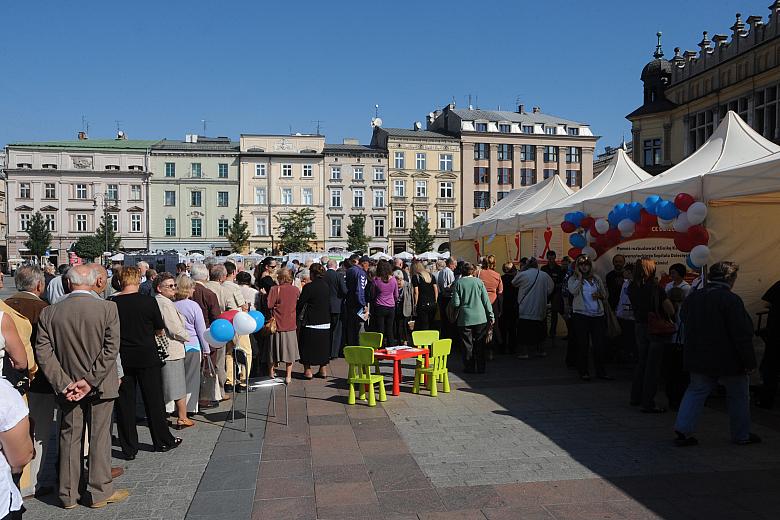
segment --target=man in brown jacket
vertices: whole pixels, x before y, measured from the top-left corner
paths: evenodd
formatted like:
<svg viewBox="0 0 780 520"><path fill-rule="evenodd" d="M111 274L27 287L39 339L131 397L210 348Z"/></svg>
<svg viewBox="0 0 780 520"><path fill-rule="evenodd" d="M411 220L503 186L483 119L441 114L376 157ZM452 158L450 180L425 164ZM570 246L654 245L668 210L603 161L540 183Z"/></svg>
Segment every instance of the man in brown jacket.
<svg viewBox="0 0 780 520"><path fill-rule="evenodd" d="M40 314L35 352L41 369L51 384L62 412L62 420L59 438L59 496L65 509L77 507L82 471L82 440L85 424L89 422L89 451L85 503L94 509L125 500L129 494L127 490L114 490L111 473L111 421L114 401L118 396L119 381L116 361L119 350L120 328L116 304L95 297L91 291L96 285L98 272L89 265L79 265L71 268L66 275L72 289L71 294L60 302L44 309Z"/></svg>

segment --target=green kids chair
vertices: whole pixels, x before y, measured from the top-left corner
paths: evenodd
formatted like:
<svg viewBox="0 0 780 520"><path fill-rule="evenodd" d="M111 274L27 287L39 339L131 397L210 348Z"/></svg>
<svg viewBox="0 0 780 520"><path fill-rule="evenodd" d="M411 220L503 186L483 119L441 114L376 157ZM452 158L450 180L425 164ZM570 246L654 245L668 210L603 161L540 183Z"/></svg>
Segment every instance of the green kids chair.
<svg viewBox="0 0 780 520"><path fill-rule="evenodd" d="M430 360L429 367L425 368L419 363L415 370L415 379L412 392L416 394L419 392L422 381L424 375L428 375L428 383L431 397L437 396L438 391L437 389L439 380L443 385L442 390L445 394L450 392L447 364L448 357L451 352L452 339L443 339L434 341L430 348Z"/></svg>
<svg viewBox="0 0 780 520"><path fill-rule="evenodd" d="M379 401L383 402L387 400L384 384L384 377L380 374L371 374L371 367L375 365L374 350L372 347L364 346L349 346L344 348L344 355L345 359L348 364L348 379L349 389L348 404L353 405L356 403L355 392L355 385L357 385L360 398L365 400L366 386L368 386L368 403L371 407L376 406L376 402L374 386L375 382L379 384Z"/></svg>

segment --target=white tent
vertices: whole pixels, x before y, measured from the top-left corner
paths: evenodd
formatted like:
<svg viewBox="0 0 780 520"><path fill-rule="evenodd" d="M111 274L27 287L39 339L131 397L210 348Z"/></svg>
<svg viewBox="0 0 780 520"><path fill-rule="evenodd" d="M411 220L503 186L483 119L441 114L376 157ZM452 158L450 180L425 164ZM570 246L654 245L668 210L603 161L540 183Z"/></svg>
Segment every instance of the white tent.
<svg viewBox="0 0 780 520"><path fill-rule="evenodd" d="M405 260L412 260L415 256L411 253L405 251L394 255L393 258L395 258Z"/></svg>
<svg viewBox="0 0 780 520"><path fill-rule="evenodd" d="M542 210L560 202L574 193L562 180L559 175L555 175L536 186L540 186L536 193L526 199L515 206L515 214L487 224L480 228L484 236L495 234L507 235L512 234L519 228L519 223L522 222L524 215Z"/></svg>
<svg viewBox="0 0 780 520"><path fill-rule="evenodd" d="M416 256L417 259L422 260L428 261L433 260L438 260L440 256L439 253L433 252L434 251L429 251Z"/></svg>
<svg viewBox="0 0 780 520"><path fill-rule="evenodd" d="M375 253L368 258L370 258L374 260L391 260L392 258L393 257L383 252L380 251Z"/></svg>
<svg viewBox="0 0 780 520"><path fill-rule="evenodd" d="M122 253L118 253L108 258L113 262L120 262L124 260L124 254Z"/></svg>

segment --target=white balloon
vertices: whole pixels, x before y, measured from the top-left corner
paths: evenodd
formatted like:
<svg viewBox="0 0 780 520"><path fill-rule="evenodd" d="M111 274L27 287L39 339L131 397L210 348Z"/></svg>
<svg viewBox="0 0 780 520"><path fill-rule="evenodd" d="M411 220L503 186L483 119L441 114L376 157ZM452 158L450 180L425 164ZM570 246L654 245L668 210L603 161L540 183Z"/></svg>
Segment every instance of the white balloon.
<svg viewBox="0 0 780 520"><path fill-rule="evenodd" d="M708 246L704 245L698 245L693 248L690 253L691 262L697 267L701 267L707 264L709 260L710 256L710 250Z"/></svg>
<svg viewBox="0 0 780 520"><path fill-rule="evenodd" d="M207 329L204 334L204 336L209 345L216 347L220 347L224 346L228 342L223 342L219 341L214 338L213 337L210 331L210 329Z"/></svg>
<svg viewBox="0 0 780 520"><path fill-rule="evenodd" d="M707 215L707 207L704 203L700 202L695 202L688 208L687 212L687 216L688 222L692 225L697 225L702 223L705 219Z"/></svg>
<svg viewBox="0 0 780 520"><path fill-rule="evenodd" d="M587 231L585 234L587 242L589 243L593 243L597 241L598 240L594 237L592 235L590 231Z"/></svg>
<svg viewBox="0 0 780 520"><path fill-rule="evenodd" d="M622 219L618 224L618 228L621 233L622 237L629 237L634 234L635 228L635 224L632 220L628 219Z"/></svg>
<svg viewBox="0 0 780 520"><path fill-rule="evenodd" d="M582 249L582 254L587 255L591 260L596 259L597 255L597 253L595 249L589 246L586 246L586 247Z"/></svg>
<svg viewBox="0 0 780 520"><path fill-rule="evenodd" d="M603 234L607 233L608 232L610 227L609 223L606 219L602 218L595 220L595 227L598 233Z"/></svg>
<svg viewBox="0 0 780 520"><path fill-rule="evenodd" d="M233 326L237 335L248 335L254 332L257 326L257 323L253 317L246 312L237 312L233 318Z"/></svg>
<svg viewBox="0 0 780 520"><path fill-rule="evenodd" d="M673 226L675 231L683 233L687 231L692 224L689 221L687 217L687 212L681 212L675 220Z"/></svg>
<svg viewBox="0 0 780 520"><path fill-rule="evenodd" d="M663 229L671 229L673 225L674 221L675 220L666 220L659 218L658 219L659 227Z"/></svg>

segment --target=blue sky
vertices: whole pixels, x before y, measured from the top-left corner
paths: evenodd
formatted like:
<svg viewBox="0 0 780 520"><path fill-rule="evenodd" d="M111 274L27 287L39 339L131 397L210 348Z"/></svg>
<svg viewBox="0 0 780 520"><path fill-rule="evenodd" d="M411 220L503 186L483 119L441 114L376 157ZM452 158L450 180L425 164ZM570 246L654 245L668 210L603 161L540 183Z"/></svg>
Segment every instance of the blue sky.
<svg viewBox="0 0 780 520"><path fill-rule="evenodd" d="M458 106L466 106L468 93L476 97L482 109L510 109L518 98L528 107L540 105L544 112L590 123L600 139L598 149L630 136L630 125L624 117L641 103L642 86L638 76L654 50L656 31L661 30L667 59L675 46L696 50L703 30L730 35L735 13L767 17L769 0L713 1L536 1L520 0L467 2L411 1L370 2L353 0L281 2L255 1L224 2L188 1L29 1L4 3L0 31L0 54L3 64L0 93L0 143L73 138L87 116L92 137L112 137L118 121L130 138L183 138L185 133L202 133L202 119L207 119L207 134L237 137L241 133L313 132L318 118L329 143L348 137L370 140L370 122L376 103L386 126L408 127L454 98Z"/></svg>

